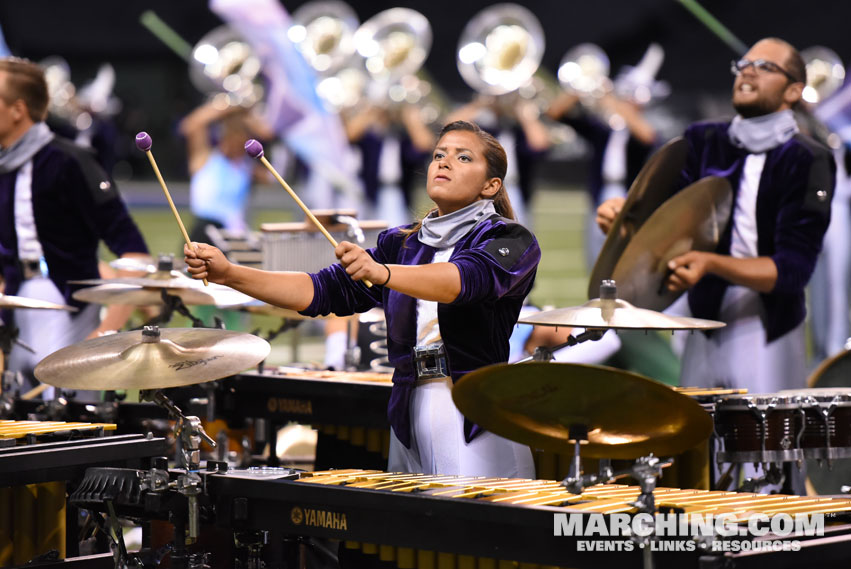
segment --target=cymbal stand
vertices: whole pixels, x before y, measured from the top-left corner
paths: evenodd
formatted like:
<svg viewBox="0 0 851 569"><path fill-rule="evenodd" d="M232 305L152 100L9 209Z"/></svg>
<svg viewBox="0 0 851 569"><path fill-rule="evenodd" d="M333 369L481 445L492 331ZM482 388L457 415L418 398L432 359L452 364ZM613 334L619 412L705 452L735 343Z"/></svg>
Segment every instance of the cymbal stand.
<svg viewBox="0 0 851 569"><path fill-rule="evenodd" d="M187 497L188 513L188 542L194 543L199 536L199 515L198 496L202 490L202 480L197 472L200 467L200 443L202 438L214 449L218 444L204 431L200 419L195 416L185 416L179 408L165 395L159 390L141 390L140 395L140 400L153 402L165 409L172 418L176 420L175 431L178 440L179 448L177 457L178 467L187 471L177 477L177 486L178 492Z"/></svg>
<svg viewBox="0 0 851 569"><path fill-rule="evenodd" d="M270 342L281 334L300 325L303 320L287 318L285 316L282 320L281 324L275 331L269 331L266 336L261 336L260 332L261 332L260 328L253 330L250 334L262 337Z"/></svg>
<svg viewBox="0 0 851 569"><path fill-rule="evenodd" d="M549 347L541 346L537 347L533 355L520 360L515 363L521 363L529 361L535 361L548 362L553 360L555 352L565 347L576 345L589 340L596 341L601 339L607 330L603 329L589 328L577 336L569 335L566 342L558 345Z"/></svg>
<svg viewBox="0 0 851 569"><path fill-rule="evenodd" d="M2 353L2 369L0 369L0 417L8 415L12 412L14 405L14 398L16 393L23 384L23 380L19 372L13 372L8 370L8 365L9 357L13 344L17 344L21 347L34 354L36 352L30 346L18 339L19 330L13 326L7 326L0 321L0 353Z"/></svg>
<svg viewBox="0 0 851 569"><path fill-rule="evenodd" d="M161 289L161 297L164 304L163 308L159 314L154 317L137 329L141 329L147 326L157 326L161 324L166 324L173 318L174 311L188 318L192 323L192 327L199 328L207 327L202 320L198 319L191 314L181 298L175 295L168 294L167 289Z"/></svg>
<svg viewBox="0 0 851 569"><path fill-rule="evenodd" d="M584 488L590 486L601 483L608 483L614 479L615 474L608 462L601 461L598 474L584 474L582 470L581 459L581 446L582 442L587 442L587 438L588 430L586 425L582 424L574 424L569 426L569 440L574 443L574 451L573 462L570 471L570 475L563 480L561 484L574 494L581 494Z"/></svg>
<svg viewBox="0 0 851 569"><path fill-rule="evenodd" d="M740 492L747 492L758 493L761 488L768 485L782 485L785 480L785 476L783 472L776 463L763 463L764 475L759 477L749 477L744 480L738 490Z"/></svg>

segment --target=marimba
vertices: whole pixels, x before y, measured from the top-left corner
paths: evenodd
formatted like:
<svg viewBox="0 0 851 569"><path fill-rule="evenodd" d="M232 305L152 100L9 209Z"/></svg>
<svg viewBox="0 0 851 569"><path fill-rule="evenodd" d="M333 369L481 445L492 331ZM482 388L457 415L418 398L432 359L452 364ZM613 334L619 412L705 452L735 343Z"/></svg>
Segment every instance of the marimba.
<svg viewBox="0 0 851 569"><path fill-rule="evenodd" d="M140 459L167 454L166 440L159 438L149 438L142 435L112 435L116 428L116 424L76 422L0 420L0 566L25 564L36 556L55 548L62 558L77 551L77 543L73 540L66 542L66 482L81 477L88 467L99 465L130 466L140 465Z"/></svg>
<svg viewBox="0 0 851 569"><path fill-rule="evenodd" d="M639 487L616 484L591 486L578 494L569 492L556 481L391 473L367 470L301 472L278 468L259 468L244 470L215 470L216 465L204 472L204 502L215 517L208 521L245 539L250 533L300 537L293 544L312 537L343 541L345 551L373 555L402 569L462 569L552 566L597 568L601 566L642 567L642 552L629 536L604 534L589 536L559 532L559 515L579 516L585 529L593 518L606 520L617 515L627 518L638 511L633 503L640 493ZM774 534L728 538L713 536L711 544L684 537L698 545L689 550L652 549L655 567L806 567L847 561L851 553L851 499L755 494L656 487L654 494L659 513L726 516L738 527L757 513L768 517L784 514L825 515L824 536ZM139 517L148 505L142 485L144 473L126 472L122 475L91 469L71 502L103 511L103 500L112 501L120 516L123 510ZM733 554L715 546L715 540L779 543L779 548L754 547L745 554ZM599 543L593 552L582 546L587 540ZM213 567L228 566L229 560L212 560ZM121 492L115 493L113 480L121 477ZM795 540L799 551L782 551ZM164 495L156 503L168 503ZM150 515L164 517L161 510ZM672 538L660 537L657 544Z"/></svg>

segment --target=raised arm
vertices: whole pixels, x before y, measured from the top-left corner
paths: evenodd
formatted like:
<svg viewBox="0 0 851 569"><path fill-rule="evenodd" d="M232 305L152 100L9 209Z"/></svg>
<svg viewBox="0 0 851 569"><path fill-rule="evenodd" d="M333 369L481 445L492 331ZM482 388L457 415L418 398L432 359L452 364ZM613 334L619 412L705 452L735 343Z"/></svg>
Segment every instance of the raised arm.
<svg viewBox="0 0 851 569"><path fill-rule="evenodd" d="M307 308L313 299L314 291L312 280L308 274L296 272L273 272L260 270L230 263L218 248L202 243L193 243L195 251L184 245L185 260L190 274L196 279L206 278L208 281L228 286L264 302L293 310L301 311Z"/></svg>
<svg viewBox="0 0 851 569"><path fill-rule="evenodd" d="M457 298L461 290L461 275L456 265L448 262L422 265L412 265L382 264L377 262L363 249L349 242L340 242L335 253L348 274L355 280L367 279L374 283L419 299L449 304Z"/></svg>

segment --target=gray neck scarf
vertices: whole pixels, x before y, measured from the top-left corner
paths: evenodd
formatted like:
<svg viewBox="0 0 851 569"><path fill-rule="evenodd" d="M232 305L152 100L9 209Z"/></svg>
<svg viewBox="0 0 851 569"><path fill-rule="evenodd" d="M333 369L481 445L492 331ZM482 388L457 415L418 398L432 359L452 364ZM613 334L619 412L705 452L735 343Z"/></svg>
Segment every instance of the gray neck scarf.
<svg viewBox="0 0 851 569"><path fill-rule="evenodd" d="M483 219L497 214L493 201L489 199L482 199L454 212L440 216L436 210L432 212L423 219L417 238L424 244L440 249L453 246Z"/></svg>
<svg viewBox="0 0 851 569"><path fill-rule="evenodd" d="M5 173L13 171L17 169L33 157L36 153L53 139L54 135L44 122L38 122L33 125L23 136L9 147L0 150L0 173Z"/></svg>
<svg viewBox="0 0 851 569"><path fill-rule="evenodd" d="M731 142L737 147L746 149L751 153L763 153L783 144L793 137L799 130L793 112L789 110L784 110L765 115L746 119L738 115L732 121L728 132Z"/></svg>

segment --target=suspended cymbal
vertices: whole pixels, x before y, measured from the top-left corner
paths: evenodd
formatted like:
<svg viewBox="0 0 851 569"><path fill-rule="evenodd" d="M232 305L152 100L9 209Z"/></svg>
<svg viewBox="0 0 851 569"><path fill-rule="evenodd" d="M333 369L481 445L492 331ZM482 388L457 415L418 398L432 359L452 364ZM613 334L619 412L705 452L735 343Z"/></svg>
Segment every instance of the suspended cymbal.
<svg viewBox="0 0 851 569"><path fill-rule="evenodd" d="M5 309L34 309L63 310L71 312L77 311L76 307L58 304L46 301L24 297L7 295L0 293L0 308Z"/></svg>
<svg viewBox="0 0 851 569"><path fill-rule="evenodd" d="M538 362L518 364L500 364L485 367L463 376L453 387L453 401L464 415L484 428L506 438L537 448L563 452L570 449L568 438L570 425L580 424L588 428L588 442L580 449L583 456L601 458L632 459L652 453L662 456L673 455L694 447L712 434L713 422L709 415L698 403L662 384L639 375L601 366Z"/></svg>
<svg viewBox="0 0 851 569"><path fill-rule="evenodd" d="M122 277L110 279L88 279L68 281L69 284L80 285L93 285L116 284L131 285L139 287L162 289L163 288L176 289L195 288L202 287L203 283L195 280L176 271L157 271L143 277Z"/></svg>
<svg viewBox="0 0 851 569"><path fill-rule="evenodd" d="M155 287L142 287L125 284L113 284L111 280L108 284L104 284L79 290L73 293L73 298L80 301L106 305L121 304L139 306L154 306L163 304L161 293L163 289ZM167 294L178 297L187 305L200 305L217 306L225 308L241 305L251 300L249 296L224 286L212 284L208 287L200 288L165 288Z"/></svg>
<svg viewBox="0 0 851 569"><path fill-rule="evenodd" d="M726 326L723 322L694 318L672 316L646 309L638 308L626 301L618 299L611 300L593 299L580 306L538 312L518 320L519 323L538 325L586 328L613 329L678 330L714 329Z"/></svg>
<svg viewBox="0 0 851 569"><path fill-rule="evenodd" d="M683 292L669 292L664 285L670 273L666 264L672 259L689 251L714 251L728 223L733 202L732 188L725 178L710 176L700 180L682 190L662 204L646 221L630 240L613 270L612 277L618 284L618 297L643 308L660 311L671 305Z"/></svg>
<svg viewBox="0 0 851 569"><path fill-rule="evenodd" d="M158 389L190 385L222 378L238 373L255 365L267 357L271 349L267 341L247 333L205 328L164 328L149 327L144 331L131 331L95 338L60 349L42 360L34 370L35 376L44 383L64 388L98 390L141 389Z"/></svg>
<svg viewBox="0 0 851 569"><path fill-rule="evenodd" d="M612 278L613 270L631 239L658 207L674 194L681 171L685 163L688 145L683 138L677 137L663 146L650 157L632 184L620 213L615 220L592 270L589 283L588 298L595 298L602 280Z"/></svg>

